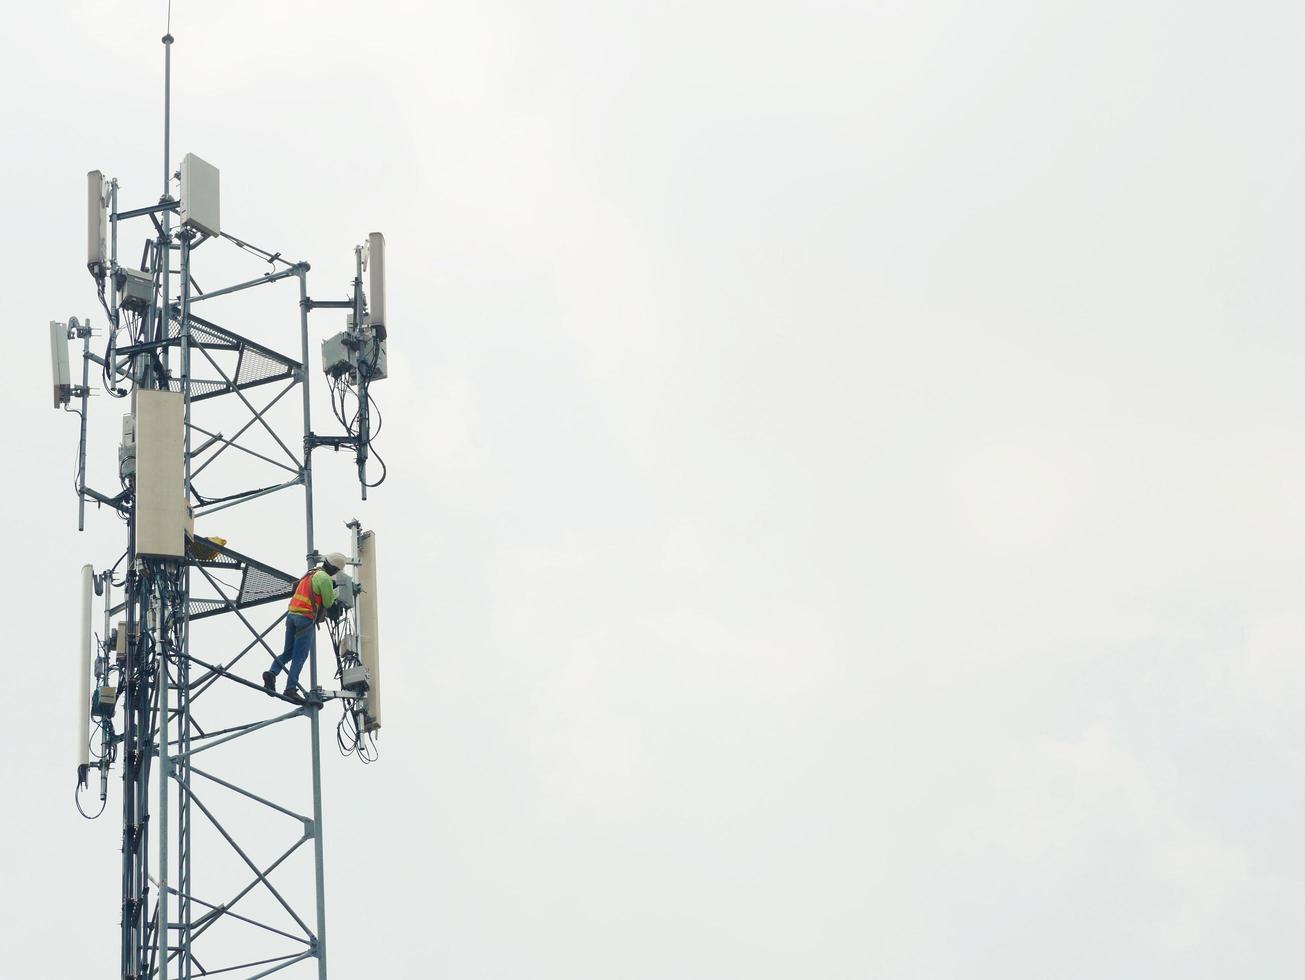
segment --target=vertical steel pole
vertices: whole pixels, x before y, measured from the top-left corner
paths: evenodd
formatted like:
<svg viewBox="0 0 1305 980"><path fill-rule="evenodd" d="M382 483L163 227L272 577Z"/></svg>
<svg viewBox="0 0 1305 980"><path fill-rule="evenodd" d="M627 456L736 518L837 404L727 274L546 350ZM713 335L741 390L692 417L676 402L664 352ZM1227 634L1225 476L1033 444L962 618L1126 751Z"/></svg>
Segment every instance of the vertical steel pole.
<svg viewBox="0 0 1305 980"><path fill-rule="evenodd" d="M110 183L111 250L110 273L114 274L117 270L117 204L118 182L117 178L111 178ZM116 326L116 312L117 308L116 291L111 277L109 293L110 313Z"/></svg>
<svg viewBox="0 0 1305 980"><path fill-rule="evenodd" d="M142 732L148 713L148 692L142 663L145 625L140 603L141 579L136 563L135 540L136 511L133 503L127 526L128 542L125 599L126 604L127 654L123 681L127 692L123 742L123 787L121 963L123 978L137 974L138 933L137 926L141 916L142 853L145 846L140 786L144 755Z"/></svg>
<svg viewBox="0 0 1305 980"><path fill-rule="evenodd" d="M158 909L155 930L155 943L158 953L158 980L168 980L168 946L169 924L168 912L169 868L169 801L170 791L169 700L170 688L166 638L169 630L163 625L169 621L164 618L166 606L160 601L158 627L163 637L156 654L159 690L158 708L159 806L159 852Z"/></svg>
<svg viewBox="0 0 1305 980"><path fill-rule="evenodd" d="M324 862L320 752L320 722L321 702L310 705L311 750L317 919L317 951L319 980L327 980L326 918L324 888ZM302 385L304 445L303 453L307 556L310 563L315 555L310 441L311 425L309 370L308 297L306 283L307 263L302 263L298 275L300 284ZM315 691L319 688L316 648L316 629L314 629L310 665L310 690Z"/></svg>
<svg viewBox="0 0 1305 980"><path fill-rule="evenodd" d="M178 868L179 890L178 911L180 962L178 976L184 980L192 976L190 953L191 901L193 883L191 879L191 833L189 781L189 754L191 733L189 684L190 616L190 574L189 561L183 557L182 580L183 584L181 646L178 662L179 739L182 759L176 778L185 791L179 791ZM183 405L184 468L183 497L188 514L191 504L191 448L192 442L191 413L192 409L190 332L189 327L191 234L183 233L181 237L180 333Z"/></svg>
<svg viewBox="0 0 1305 980"><path fill-rule="evenodd" d="M369 436L368 396L369 376L364 376L362 366L364 350L360 348L358 357L359 365L359 389L358 428L357 442L355 454L361 492L361 499L367 500L366 464ZM354 327L360 337L363 325L362 255L363 251L362 246L355 246L355 279L353 285L354 317Z"/></svg>
<svg viewBox="0 0 1305 980"><path fill-rule="evenodd" d="M168 967L169 803L171 770L168 725L170 691L167 652L168 618L160 595L158 620L151 625L160 632L155 652L159 692L158 696L159 816L159 845L158 916L155 932L155 945L158 952L158 980L167 980ZM158 341L165 341L169 332L170 264L171 241L170 228L170 210L162 212L160 242L160 293L158 307ZM165 49L163 200L169 196L170 172L170 86L172 37L169 32L162 39ZM167 346L160 348L164 373L156 381L156 387L165 390L169 388Z"/></svg>
<svg viewBox="0 0 1305 980"><path fill-rule="evenodd" d="M112 600L112 571L106 568L101 574L104 601L103 608L102 649L106 664L105 674L107 675L108 669L107 665L115 655L109 644ZM100 766L100 800L103 805L107 801L108 779L108 757L110 753L110 741L108 730L102 732L102 762Z"/></svg>
<svg viewBox="0 0 1305 980"><path fill-rule="evenodd" d="M321 783L320 748L320 714L322 706L320 701L311 705L310 719L314 821L314 845L317 917L317 948L319 980L327 980L326 941L326 919L324 889L324 853L322 819L323 807ZM310 682L312 690L317 690L319 685L316 649L316 631L314 628L313 643L310 665Z"/></svg>
<svg viewBox="0 0 1305 980"><path fill-rule="evenodd" d="M111 387L116 387L117 374L113 366L114 348L119 320L115 285L118 268L118 240L117 206L118 182L116 178L111 178L110 183L111 258L108 294L111 339L106 348L105 374L108 378Z"/></svg>
<svg viewBox="0 0 1305 980"><path fill-rule="evenodd" d="M170 33L166 33L161 40L165 47L165 78L164 111L163 180L163 197L167 197L169 193L170 181L170 80L171 48L174 38Z"/></svg>
<svg viewBox="0 0 1305 980"><path fill-rule="evenodd" d="M109 646L112 597L112 571L107 569L101 573L104 602L103 607L102 650L107 663L115 655ZM110 741L108 731L104 730L102 736L102 761L100 765L100 800L103 805L107 801L108 779L108 757L110 753Z"/></svg>
<svg viewBox="0 0 1305 980"><path fill-rule="evenodd" d="M84 531L85 502L85 475L86 453L87 415L89 392L90 335L89 319L84 328L85 332L83 339L83 361L78 468L78 495L79 499L78 516L78 531Z"/></svg>
<svg viewBox="0 0 1305 980"><path fill-rule="evenodd" d="M305 261L299 264L297 275L299 280L301 320L302 399L304 442L303 469L304 473L306 534L307 547L306 560L311 563L315 555L311 452L309 441L311 429L310 389L308 381L309 359L308 320L309 305L305 276L311 267Z"/></svg>
<svg viewBox="0 0 1305 980"><path fill-rule="evenodd" d="M170 221L171 211L165 209L162 213L160 242L161 262L161 297L157 340L162 341L167 338L169 317L170 257L171 246ZM162 200L169 198L170 184L170 77L172 36L169 32L162 39L165 49L164 137L164 156ZM161 347L161 360L166 370L168 364L168 347ZM159 388L167 388L167 378L160 380Z"/></svg>

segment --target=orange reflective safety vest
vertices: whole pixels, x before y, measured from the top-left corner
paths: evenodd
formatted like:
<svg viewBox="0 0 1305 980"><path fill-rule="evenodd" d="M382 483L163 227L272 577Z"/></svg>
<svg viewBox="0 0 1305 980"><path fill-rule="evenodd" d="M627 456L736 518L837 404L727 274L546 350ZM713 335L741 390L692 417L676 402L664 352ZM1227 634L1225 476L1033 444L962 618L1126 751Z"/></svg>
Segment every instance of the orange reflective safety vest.
<svg viewBox="0 0 1305 980"><path fill-rule="evenodd" d="M326 574L321 568L315 568L306 573L298 582L288 608L289 613L307 617L317 622L320 616L322 608L322 599L313 587L313 579L318 574Z"/></svg>

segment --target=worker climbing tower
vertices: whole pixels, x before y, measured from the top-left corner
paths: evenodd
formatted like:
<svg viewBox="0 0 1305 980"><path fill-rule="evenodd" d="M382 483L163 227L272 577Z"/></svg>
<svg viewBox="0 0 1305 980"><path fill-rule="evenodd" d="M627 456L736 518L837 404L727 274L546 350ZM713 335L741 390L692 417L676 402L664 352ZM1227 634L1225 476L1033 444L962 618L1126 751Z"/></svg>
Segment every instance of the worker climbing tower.
<svg viewBox="0 0 1305 980"><path fill-rule="evenodd" d="M54 406L80 415L76 485L79 531L89 502L102 520L120 520L126 537L122 556L82 568L81 637L77 660L77 806L90 818L106 811L111 771L121 773L121 937L118 974L122 979L328 975L320 747L323 718L334 724L341 753L373 762L381 720L377 536L356 519L330 521L328 550L346 552L349 566L333 575L337 600L305 670L307 683L286 693L265 691L260 675L282 650L286 605L303 573L319 564L314 511L314 452L351 453L363 498L386 477L374 440L382 422L369 386L387 376L384 236L373 232L353 249L353 276L338 299L312 299L308 287L309 263L249 243L226 229L218 168L190 152L174 167L170 147L172 34L165 34L162 195L123 207L128 188L97 170L87 174L87 261L106 325L75 317L50 323ZM92 458L113 482L88 479L88 416L92 402L121 409L114 450ZM332 410L325 428L314 428L310 379L320 369ZM211 282L205 267L224 270L246 261L251 273L224 286ZM335 329L321 331L321 364L310 365L311 332L326 313ZM80 385L72 378L68 342L80 341Z"/></svg>

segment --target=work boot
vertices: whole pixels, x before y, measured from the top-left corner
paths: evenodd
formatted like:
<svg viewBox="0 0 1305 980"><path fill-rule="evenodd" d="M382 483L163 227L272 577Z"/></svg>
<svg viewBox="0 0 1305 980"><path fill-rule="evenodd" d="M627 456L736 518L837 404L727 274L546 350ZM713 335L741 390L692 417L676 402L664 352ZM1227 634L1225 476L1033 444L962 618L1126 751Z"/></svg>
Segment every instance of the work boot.
<svg viewBox="0 0 1305 980"><path fill-rule="evenodd" d="M297 691L297 686L293 685L287 685L284 693L286 697L294 701L299 702L302 700Z"/></svg>
<svg viewBox="0 0 1305 980"><path fill-rule="evenodd" d="M263 684L264 688L270 693L275 693L275 675L269 671L265 671L262 676Z"/></svg>

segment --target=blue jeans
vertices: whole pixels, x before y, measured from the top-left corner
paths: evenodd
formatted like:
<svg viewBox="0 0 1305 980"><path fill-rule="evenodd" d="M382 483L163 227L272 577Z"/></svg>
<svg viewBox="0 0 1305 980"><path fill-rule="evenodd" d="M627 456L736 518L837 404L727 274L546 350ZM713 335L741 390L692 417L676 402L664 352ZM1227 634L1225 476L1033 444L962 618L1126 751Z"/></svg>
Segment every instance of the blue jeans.
<svg viewBox="0 0 1305 980"><path fill-rule="evenodd" d="M280 656L275 658L269 671L275 677L283 667L288 667L287 685L290 690L296 687L302 669L312 649L314 628L314 621L309 617L296 614L288 614L286 618L286 627L284 651Z"/></svg>

